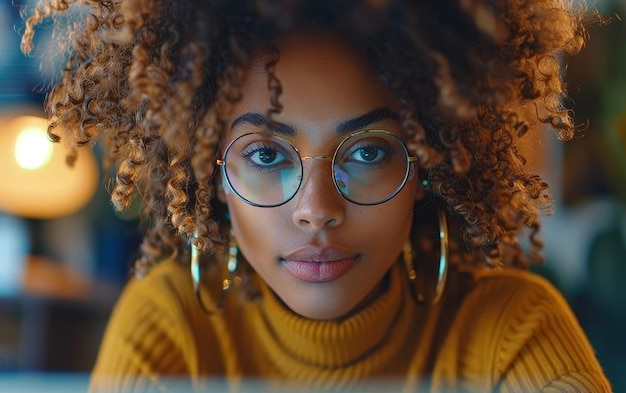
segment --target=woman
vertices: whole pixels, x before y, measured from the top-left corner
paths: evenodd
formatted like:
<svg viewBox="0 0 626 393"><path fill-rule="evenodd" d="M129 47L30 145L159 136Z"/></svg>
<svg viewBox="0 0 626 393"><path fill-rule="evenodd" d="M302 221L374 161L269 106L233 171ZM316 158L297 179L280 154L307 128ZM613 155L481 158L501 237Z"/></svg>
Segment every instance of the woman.
<svg viewBox="0 0 626 393"><path fill-rule="evenodd" d="M581 16L558 1L331 2L295 1L90 1L83 21L70 27L71 56L59 82L50 91L47 101L52 136L80 147L101 140L118 172L111 199L119 210L140 199L147 228L142 257L111 318L92 378L92 391L134 391L163 387L183 376L200 390L206 378L224 378L235 387L240 380L259 380L271 389L287 384L325 389L351 389L366 381L392 381L394 389L441 391L611 391L593 352L567 304L551 285L523 269L540 258L539 213L551 205L543 181L530 172L520 151L522 138L545 124L567 139L574 131L567 109L561 106L560 56L576 53L582 44ZM37 9L27 23L22 47L29 52L35 24L78 7L72 2L54 1Z"/></svg>

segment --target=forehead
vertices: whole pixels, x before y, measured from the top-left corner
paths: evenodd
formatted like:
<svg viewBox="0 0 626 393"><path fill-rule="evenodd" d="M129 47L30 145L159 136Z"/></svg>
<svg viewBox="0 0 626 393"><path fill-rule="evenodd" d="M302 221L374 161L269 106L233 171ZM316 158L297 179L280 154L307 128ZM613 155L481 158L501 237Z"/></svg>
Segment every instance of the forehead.
<svg viewBox="0 0 626 393"><path fill-rule="evenodd" d="M383 107L395 109L392 97L387 88L372 70L369 59L365 58L360 52L339 36L333 33L312 31L290 33L278 38L275 43L279 56L273 70L283 89L279 99L283 109L276 119L300 124L316 123L322 128L349 118L357 117L372 110ZM272 59L266 52L255 55L242 88L242 98L235 106L232 118L249 111L264 113L270 108L270 93L268 89L268 78L267 65Z"/></svg>

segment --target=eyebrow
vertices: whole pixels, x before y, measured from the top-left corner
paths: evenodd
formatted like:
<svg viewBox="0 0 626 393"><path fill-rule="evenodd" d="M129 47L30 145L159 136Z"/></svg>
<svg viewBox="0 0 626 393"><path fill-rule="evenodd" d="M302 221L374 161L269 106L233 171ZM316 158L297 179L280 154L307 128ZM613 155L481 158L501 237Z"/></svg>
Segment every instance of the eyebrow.
<svg viewBox="0 0 626 393"><path fill-rule="evenodd" d="M395 120L399 119L399 115L388 108L379 108L353 119L347 120L340 123L336 128L336 132L340 134L357 131L365 128L370 125L384 120L391 119Z"/></svg>
<svg viewBox="0 0 626 393"><path fill-rule="evenodd" d="M261 126L267 124L266 117L260 113L252 112L248 112L236 118L231 125L231 129L243 123L247 123L256 126ZM291 136L295 136L297 132L295 128L284 123L274 122L274 130L279 133L285 135Z"/></svg>
<svg viewBox="0 0 626 393"><path fill-rule="evenodd" d="M335 132L339 134L343 134L360 130L372 124L389 119L397 120L399 118L398 114L388 108L378 108L361 116L340 122L335 128ZM256 126L261 126L267 123L265 115L255 112L247 112L235 119L231 125L231 129L241 124L247 123ZM294 136L298 133L295 127L279 122L274 122L274 131L280 134L290 136Z"/></svg>

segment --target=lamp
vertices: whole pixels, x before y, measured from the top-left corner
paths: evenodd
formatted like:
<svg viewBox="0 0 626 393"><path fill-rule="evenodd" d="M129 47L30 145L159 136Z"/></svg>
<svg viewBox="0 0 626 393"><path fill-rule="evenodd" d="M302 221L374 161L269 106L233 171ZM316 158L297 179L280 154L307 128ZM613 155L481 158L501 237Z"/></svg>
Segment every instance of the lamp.
<svg viewBox="0 0 626 393"><path fill-rule="evenodd" d="M47 136L47 120L38 115L36 111L22 108L4 112L0 115L0 210L22 217L38 219L48 219L60 217L74 213L90 201L94 194L98 183L98 170L93 152L89 149L79 149L77 159L73 167L66 165L66 157L70 149L62 143L52 143Z"/></svg>

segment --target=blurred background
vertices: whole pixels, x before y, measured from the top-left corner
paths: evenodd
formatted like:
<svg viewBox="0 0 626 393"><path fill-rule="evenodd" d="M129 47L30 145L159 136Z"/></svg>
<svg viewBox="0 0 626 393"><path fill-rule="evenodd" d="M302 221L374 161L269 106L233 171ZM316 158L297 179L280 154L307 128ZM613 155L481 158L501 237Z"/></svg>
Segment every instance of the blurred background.
<svg viewBox="0 0 626 393"><path fill-rule="evenodd" d="M125 281L140 241L137 219L130 214L121 217L113 211L105 185L109 178L97 164L98 148L93 151L81 151L73 171L67 168L64 161L66 151L64 145L50 145L45 135L45 122L41 118L45 87L53 69L40 68L41 57L55 54L48 48L44 25L33 57L26 57L18 50L22 23L18 8L9 0L0 0L0 382L9 375L58 374L86 375L92 367L107 319ZM563 293L582 324L616 392L626 391L626 342L621 336L626 329L626 24L626 0L602 0L589 5L614 21L608 24L594 22L589 25L590 38L582 54L570 61L566 78L577 123L581 125L581 136L567 142L558 142L552 133L544 133L540 151L535 151L537 167L549 183L556 202L555 214L544 219L545 264L535 269L554 283Z"/></svg>
<svg viewBox="0 0 626 393"><path fill-rule="evenodd" d="M82 375L76 382L77 391L85 391L87 373L93 365L101 337L113 305L129 275L129 270L140 241L137 221L132 215L118 216L111 207L105 185L107 177L97 163L98 148L81 150L74 167L70 169L64 161L68 150L63 144L49 144L42 109L46 84L56 65L40 68L42 58L48 60L57 56L48 44L51 29L43 25L34 56L26 57L20 51L20 36L23 26L19 8L10 0L0 0L0 392L14 391L11 385L3 385L3 380L22 378L36 391L50 391L52 381L47 377L38 385L32 381L35 375ZM59 380L59 391L68 392L67 377ZM34 3L26 0L19 4ZM18 384L20 393L24 385Z"/></svg>

